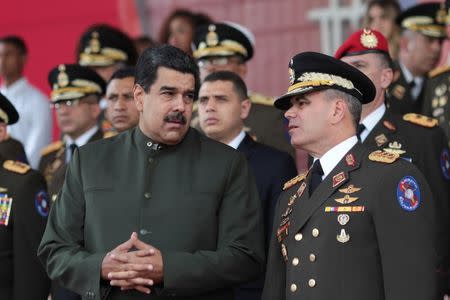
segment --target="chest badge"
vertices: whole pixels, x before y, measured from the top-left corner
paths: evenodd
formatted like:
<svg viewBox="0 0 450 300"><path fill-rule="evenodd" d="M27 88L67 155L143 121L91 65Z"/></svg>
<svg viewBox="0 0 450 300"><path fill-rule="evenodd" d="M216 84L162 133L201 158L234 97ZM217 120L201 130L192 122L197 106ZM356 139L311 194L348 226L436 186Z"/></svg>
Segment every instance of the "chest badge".
<svg viewBox="0 0 450 300"><path fill-rule="evenodd" d="M337 218L338 223L343 226L345 226L350 220L350 216L347 214L339 214Z"/></svg>
<svg viewBox="0 0 450 300"><path fill-rule="evenodd" d="M387 137L383 134L381 134L375 137L375 141L378 147L379 147L384 144L388 141Z"/></svg>
<svg viewBox="0 0 450 300"><path fill-rule="evenodd" d="M353 197L348 194L347 193L344 197L340 198L336 198L335 201L341 204L349 204L354 202L358 200L360 198L356 197Z"/></svg>
<svg viewBox="0 0 450 300"><path fill-rule="evenodd" d="M346 174L343 172L341 172L333 176L332 182L332 186L333 188L337 186L343 182L347 179Z"/></svg>
<svg viewBox="0 0 450 300"><path fill-rule="evenodd" d="M345 232L345 229L341 229L340 234L337 235L337 241L341 243L345 243L349 241L350 239L350 235Z"/></svg>

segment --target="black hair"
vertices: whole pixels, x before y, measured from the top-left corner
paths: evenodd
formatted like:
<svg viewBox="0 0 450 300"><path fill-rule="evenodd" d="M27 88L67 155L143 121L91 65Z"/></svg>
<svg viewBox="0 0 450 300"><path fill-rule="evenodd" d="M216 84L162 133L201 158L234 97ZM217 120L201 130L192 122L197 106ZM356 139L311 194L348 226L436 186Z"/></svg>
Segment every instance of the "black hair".
<svg viewBox="0 0 450 300"><path fill-rule="evenodd" d="M14 45L19 51L21 55L27 55L28 51L27 47L24 40L21 37L13 35L8 35L10 36L5 36L0 38L0 43L6 43Z"/></svg>
<svg viewBox="0 0 450 300"><path fill-rule="evenodd" d="M239 97L241 101L242 101L249 98L248 97L247 88L245 83L239 75L233 72L227 71L217 71L219 72L214 72L206 76L203 82L203 83L207 82L224 81L228 81L232 83L235 91Z"/></svg>

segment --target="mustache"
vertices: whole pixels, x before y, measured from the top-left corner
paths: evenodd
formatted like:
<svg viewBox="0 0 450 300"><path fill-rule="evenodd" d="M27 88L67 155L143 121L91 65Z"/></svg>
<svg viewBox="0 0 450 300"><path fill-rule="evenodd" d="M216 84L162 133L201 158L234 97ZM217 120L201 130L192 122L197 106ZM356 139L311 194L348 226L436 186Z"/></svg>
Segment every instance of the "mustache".
<svg viewBox="0 0 450 300"><path fill-rule="evenodd" d="M175 122L183 124L183 125L187 123L186 117L182 113L178 111L179 112L174 112L170 113L166 116L164 117L164 121L167 122Z"/></svg>

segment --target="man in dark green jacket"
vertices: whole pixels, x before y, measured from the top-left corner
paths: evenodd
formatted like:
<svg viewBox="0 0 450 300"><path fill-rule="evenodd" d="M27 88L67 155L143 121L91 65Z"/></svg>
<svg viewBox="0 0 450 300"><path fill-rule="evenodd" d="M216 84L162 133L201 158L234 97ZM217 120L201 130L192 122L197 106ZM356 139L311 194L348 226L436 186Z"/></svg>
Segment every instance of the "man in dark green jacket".
<svg viewBox="0 0 450 300"><path fill-rule="evenodd" d="M94 142L76 150L69 166L64 186L52 209L49 220L38 254L51 278L88 299L165 299L173 297L180 299L233 299L232 286L256 278L262 272L264 256L261 214L255 183L249 172L245 157L231 148L203 136L189 126L193 103L197 96L199 84L197 67L194 61L182 51L168 45L146 50L138 61L134 96L140 115L139 126L111 138Z"/></svg>

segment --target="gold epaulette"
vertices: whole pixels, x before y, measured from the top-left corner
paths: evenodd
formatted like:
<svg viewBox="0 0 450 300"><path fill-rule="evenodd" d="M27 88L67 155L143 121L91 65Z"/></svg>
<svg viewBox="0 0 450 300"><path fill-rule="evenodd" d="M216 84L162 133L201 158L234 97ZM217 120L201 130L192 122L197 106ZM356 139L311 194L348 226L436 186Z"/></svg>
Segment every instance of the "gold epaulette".
<svg viewBox="0 0 450 300"><path fill-rule="evenodd" d="M255 93L251 93L249 96L250 99L252 103L257 104L259 104L269 106L273 106L274 102L274 100L272 97L268 97L261 94Z"/></svg>
<svg viewBox="0 0 450 300"><path fill-rule="evenodd" d="M195 112L198 110L198 101L194 102L192 111Z"/></svg>
<svg viewBox="0 0 450 300"><path fill-rule="evenodd" d="M411 123L425 127L430 128L434 127L438 125L438 120L433 118L418 114L414 113L408 113L403 116L403 120L407 121Z"/></svg>
<svg viewBox="0 0 450 300"><path fill-rule="evenodd" d="M27 173L31 168L30 166L26 164L19 161L7 160L3 163L4 170L5 169L16 173L23 174Z"/></svg>
<svg viewBox="0 0 450 300"><path fill-rule="evenodd" d="M64 144L62 141L57 141L48 145L44 148L41 151L41 156L43 156L55 151L56 151L62 148Z"/></svg>
<svg viewBox="0 0 450 300"><path fill-rule="evenodd" d="M392 153L380 150L377 150L369 154L369 159L372 161L380 162L389 164L394 162L400 157L399 154L395 153Z"/></svg>
<svg viewBox="0 0 450 300"><path fill-rule="evenodd" d="M308 172L304 172L289 180L284 184L283 189L284 190L288 189L304 179L307 175Z"/></svg>
<svg viewBox="0 0 450 300"><path fill-rule="evenodd" d="M111 130L109 131L107 131L103 133L103 137L104 139L112 137L117 135L118 133L118 132Z"/></svg>
<svg viewBox="0 0 450 300"><path fill-rule="evenodd" d="M429 78L432 78L437 76L449 70L450 70L450 66L446 66L441 66L436 68L432 70L428 73Z"/></svg>

